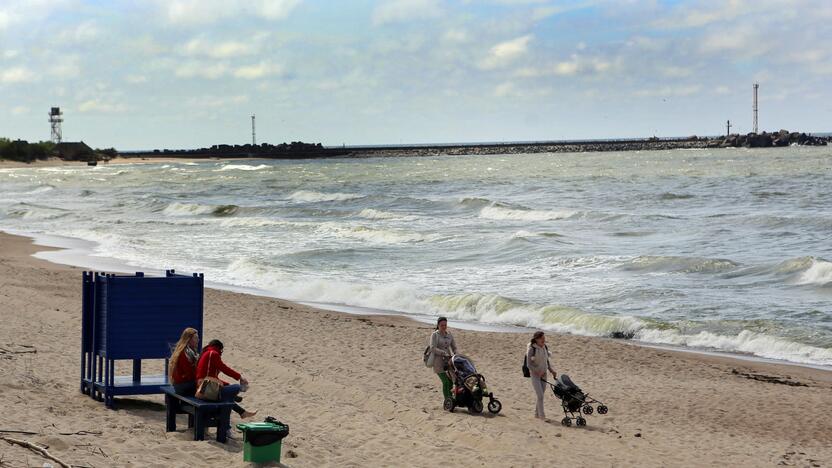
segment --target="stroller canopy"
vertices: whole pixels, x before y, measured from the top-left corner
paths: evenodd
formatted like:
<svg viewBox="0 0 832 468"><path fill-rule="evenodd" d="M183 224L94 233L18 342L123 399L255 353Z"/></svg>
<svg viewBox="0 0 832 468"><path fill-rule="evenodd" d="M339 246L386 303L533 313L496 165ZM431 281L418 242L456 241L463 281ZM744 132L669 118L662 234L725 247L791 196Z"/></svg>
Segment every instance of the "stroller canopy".
<svg viewBox="0 0 832 468"><path fill-rule="evenodd" d="M451 364L453 368L460 376L460 377L464 378L472 374L476 374L477 373L476 369L472 360L466 356L459 354L453 356L451 360Z"/></svg>

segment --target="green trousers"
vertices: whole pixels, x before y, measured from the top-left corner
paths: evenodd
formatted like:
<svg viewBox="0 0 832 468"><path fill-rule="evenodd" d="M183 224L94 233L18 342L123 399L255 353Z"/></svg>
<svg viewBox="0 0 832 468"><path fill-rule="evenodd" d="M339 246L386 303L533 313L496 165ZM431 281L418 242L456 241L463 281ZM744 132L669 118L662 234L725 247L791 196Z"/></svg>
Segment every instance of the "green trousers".
<svg viewBox="0 0 832 468"><path fill-rule="evenodd" d="M437 374L442 382L442 388L443 394L445 398L452 398L452 382L449 376L444 372L441 373Z"/></svg>

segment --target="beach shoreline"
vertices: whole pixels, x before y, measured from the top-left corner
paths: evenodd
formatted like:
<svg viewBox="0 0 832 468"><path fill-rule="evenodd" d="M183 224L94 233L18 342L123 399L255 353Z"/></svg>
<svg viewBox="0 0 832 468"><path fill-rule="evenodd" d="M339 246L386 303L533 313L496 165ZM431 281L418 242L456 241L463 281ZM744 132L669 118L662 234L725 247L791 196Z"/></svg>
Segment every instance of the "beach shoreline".
<svg viewBox="0 0 832 468"><path fill-rule="evenodd" d="M547 394L548 424L533 420L533 397L528 381L519 375L519 362L528 334L453 330L462 351L472 356L505 408L497 417L442 412L438 379L421 366L420 354L431 327L404 317L379 315L361 316L323 310L281 300L206 288L205 338L221 337L227 346L227 361L252 380L252 389L246 396L246 405L291 424L292 432L284 442L283 463L289 466L380 466L384 465L435 466L436 450L459 453L461 465L549 466L553 463L592 466L752 466L786 464L821 467L832 460L827 438L832 426L820 409L832 403L832 373L817 369L650 348L610 339L563 335L549 337L557 370L567 373L589 393L611 406L610 415L590 417L587 429L560 427L557 400ZM99 466L186 466L195 463L243 467L240 440L224 444L191 441L187 430L166 434L160 396L117 399L118 411L111 411L78 392L81 268L55 264L31 256L44 249L25 237L0 234L0 318L5 325L0 332L0 346L7 350L37 349L37 353L2 354L0 390L9 407L0 417L0 428L37 432L20 438L50 445L50 452L72 463ZM41 459L24 448L0 445L2 457L22 464ZM102 434L72 434L97 429Z"/></svg>
<svg viewBox="0 0 832 468"><path fill-rule="evenodd" d="M37 258L61 265L77 267L88 270L115 273L132 274L137 271L152 275L164 275L164 271L147 267L131 265L120 260L106 257L95 257L90 254L95 243L84 239L66 238L60 236L36 235L23 232L0 231L27 238L35 245L48 248L32 254ZM294 301L283 298L267 290L243 287L207 280L207 287L215 289L283 300L306 306L338 313L345 313L351 315L400 317L422 324L430 324L436 316L414 314L392 310L384 310L340 304L308 301ZM681 352L728 358L736 360L812 368L818 370L832 372L832 366L797 362L780 359L767 358L748 353L733 352L702 348L679 346L628 339L608 337L589 337L594 338L602 338L626 342L633 345L674 352ZM534 329L519 325L472 322L455 320L457 328L476 331L506 333L532 333ZM552 330L550 333L561 334Z"/></svg>

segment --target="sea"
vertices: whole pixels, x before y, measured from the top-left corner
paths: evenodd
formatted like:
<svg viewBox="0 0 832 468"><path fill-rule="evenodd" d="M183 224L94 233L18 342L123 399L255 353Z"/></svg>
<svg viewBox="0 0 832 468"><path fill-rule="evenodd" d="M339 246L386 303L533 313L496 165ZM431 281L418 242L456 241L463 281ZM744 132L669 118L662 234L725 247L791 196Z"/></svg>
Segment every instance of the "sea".
<svg viewBox="0 0 832 468"><path fill-rule="evenodd" d="M0 231L77 240L74 263L97 267L120 264L122 270L202 272L209 283L337 309L370 310L423 317L446 316L454 323L498 328L522 327L759 357L817 366L832 366L832 147L791 147L764 149L731 149L295 160L207 161L0 169Z"/></svg>

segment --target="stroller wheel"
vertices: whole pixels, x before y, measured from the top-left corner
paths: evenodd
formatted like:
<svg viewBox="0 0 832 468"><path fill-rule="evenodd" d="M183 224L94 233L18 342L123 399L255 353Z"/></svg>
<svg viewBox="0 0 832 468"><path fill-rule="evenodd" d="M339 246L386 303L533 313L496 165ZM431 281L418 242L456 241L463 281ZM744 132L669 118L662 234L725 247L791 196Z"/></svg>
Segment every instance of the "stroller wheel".
<svg viewBox="0 0 832 468"><path fill-rule="evenodd" d="M497 414L501 411L502 407L501 403L500 401L496 399L492 399L488 404L488 408L489 412L493 414Z"/></svg>
<svg viewBox="0 0 832 468"><path fill-rule="evenodd" d="M481 413L483 409L483 404L481 400L473 400L469 406L469 410L473 413Z"/></svg>
<svg viewBox="0 0 832 468"><path fill-rule="evenodd" d="M607 414L608 410L608 407L604 405L599 405L597 409L598 414L605 415L603 414Z"/></svg>
<svg viewBox="0 0 832 468"><path fill-rule="evenodd" d="M578 416L580 417L576 418L576 426L580 427L584 427L587 423L585 418Z"/></svg>
<svg viewBox="0 0 832 468"><path fill-rule="evenodd" d="M561 420L561 424L566 427L570 427L572 424L572 422L570 418L569 417L565 417Z"/></svg>
<svg viewBox="0 0 832 468"><path fill-rule="evenodd" d="M591 415L593 412L593 408L591 405L587 404L585 405L584 405L582 409L583 413L587 415Z"/></svg>
<svg viewBox="0 0 832 468"><path fill-rule="evenodd" d="M453 412L455 407L455 403L453 399L451 398L445 398L443 406L444 410L445 410L449 412Z"/></svg>

